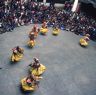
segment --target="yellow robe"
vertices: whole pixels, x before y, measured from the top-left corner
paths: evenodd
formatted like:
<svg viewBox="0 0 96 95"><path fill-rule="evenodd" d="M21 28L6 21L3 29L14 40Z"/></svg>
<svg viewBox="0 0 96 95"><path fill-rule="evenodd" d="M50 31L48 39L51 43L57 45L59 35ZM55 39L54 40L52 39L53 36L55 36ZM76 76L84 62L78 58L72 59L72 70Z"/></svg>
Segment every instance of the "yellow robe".
<svg viewBox="0 0 96 95"><path fill-rule="evenodd" d="M46 28L40 28L40 32L44 34L46 34L48 31L48 29Z"/></svg>
<svg viewBox="0 0 96 95"><path fill-rule="evenodd" d="M51 34L55 35L58 35L60 31L59 29L53 29L53 33Z"/></svg>
<svg viewBox="0 0 96 95"><path fill-rule="evenodd" d="M28 46L33 47L35 46L35 41L30 40L29 42L28 40Z"/></svg>
<svg viewBox="0 0 96 95"><path fill-rule="evenodd" d="M85 40L83 39L85 38L81 38L80 41L80 45L84 46L88 46L88 42Z"/></svg>
<svg viewBox="0 0 96 95"><path fill-rule="evenodd" d="M23 57L23 54L18 53L16 54L12 54L11 59L12 62L16 61L16 62L20 61Z"/></svg>
<svg viewBox="0 0 96 95"><path fill-rule="evenodd" d="M30 70L33 75L39 76L45 72L46 68L43 64L40 64L40 67L37 69L39 70L32 68Z"/></svg>
<svg viewBox="0 0 96 95"><path fill-rule="evenodd" d="M21 80L21 85L23 90L26 91L34 91L36 88L36 86L33 82L32 86L29 86L26 82L26 78L25 78Z"/></svg>

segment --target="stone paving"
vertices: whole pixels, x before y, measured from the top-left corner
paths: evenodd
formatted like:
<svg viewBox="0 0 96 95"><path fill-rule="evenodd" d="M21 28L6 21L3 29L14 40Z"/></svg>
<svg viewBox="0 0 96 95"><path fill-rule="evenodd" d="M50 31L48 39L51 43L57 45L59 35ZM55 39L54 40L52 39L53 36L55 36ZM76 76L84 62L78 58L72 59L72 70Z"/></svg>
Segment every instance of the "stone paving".
<svg viewBox="0 0 96 95"><path fill-rule="evenodd" d="M57 36L53 36L52 34L52 30L50 27L48 34L45 36L39 35L37 39L36 40L36 46L32 49L28 48L27 45L28 38L28 34L32 27L32 25L28 25L30 26L24 26L16 28L15 30L11 32L7 32L1 35L0 36L0 95L96 95L96 42L91 41L89 42L89 46L86 48L81 47L78 42L79 42L80 36L78 36L73 33L65 31L61 31L59 35ZM33 57L38 57L41 63L45 65L47 69L43 75L43 79L40 82L39 87L35 92L31 93L25 93L20 90L20 80L23 78L27 76L29 68L28 66L32 61ZM24 58L19 62L15 64L11 64L10 61L10 57L12 53L12 48L18 45L23 48L24 48Z"/></svg>

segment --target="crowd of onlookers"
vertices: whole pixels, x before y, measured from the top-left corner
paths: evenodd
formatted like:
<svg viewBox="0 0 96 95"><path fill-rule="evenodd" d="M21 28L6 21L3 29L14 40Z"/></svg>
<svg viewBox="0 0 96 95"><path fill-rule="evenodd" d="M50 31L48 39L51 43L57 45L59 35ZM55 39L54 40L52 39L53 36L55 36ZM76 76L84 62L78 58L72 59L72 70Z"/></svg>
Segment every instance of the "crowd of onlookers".
<svg viewBox="0 0 96 95"><path fill-rule="evenodd" d="M72 4L71 2L66 2L64 3L64 7L63 9L59 9L54 7L54 4L50 4L50 6L44 6L46 5L39 3L41 2L35 2L32 0L0 0L0 32L12 31L15 27L18 27L24 25L28 25L32 23L40 23L40 24L45 21L46 21L48 26L51 27L57 26L62 29L64 29L68 31L71 31L79 35L86 35L84 34L88 33L90 34L92 39L96 40L96 21L90 17L89 17L84 13L79 10L77 13L73 13L71 12Z"/></svg>

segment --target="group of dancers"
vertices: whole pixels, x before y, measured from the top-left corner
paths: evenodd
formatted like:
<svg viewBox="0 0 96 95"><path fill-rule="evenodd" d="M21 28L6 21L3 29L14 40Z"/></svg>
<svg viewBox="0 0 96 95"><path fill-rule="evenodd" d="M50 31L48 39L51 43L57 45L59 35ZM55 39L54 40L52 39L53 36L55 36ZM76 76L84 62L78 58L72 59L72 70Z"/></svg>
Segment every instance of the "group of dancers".
<svg viewBox="0 0 96 95"><path fill-rule="evenodd" d="M30 67L29 72L27 77L22 79L21 82L21 86L24 91L32 91L36 90L36 89L38 86L40 79L44 78L40 76L44 73L44 72L46 69L46 67L42 64L40 62L38 58L33 58L34 62L33 62L30 64L29 65ZM13 51L13 53L11 57L11 61L13 62L17 62L21 60L23 56L24 52L24 50L20 47L18 46L12 49Z"/></svg>
<svg viewBox="0 0 96 95"><path fill-rule="evenodd" d="M87 34L81 38L80 41L79 41L81 46L86 47L88 46L88 41L90 40L90 36L91 35Z"/></svg>
<svg viewBox="0 0 96 95"><path fill-rule="evenodd" d="M34 62L28 65L30 66L29 73L27 77L22 79L21 82L21 86L24 91L34 91L38 86L38 82L39 84L40 79L42 79L41 75L43 74L46 69L46 67L42 64L40 62L38 58L33 58ZM40 29L36 26L38 25L34 25L32 29L29 34L29 37L28 46L33 47L35 44L35 40L37 37L39 33L39 32L44 35L48 32L48 30L46 22L45 21L42 25L42 27ZM17 62L21 60L24 54L24 49L18 46L17 46L11 50L13 50L13 52L11 57L11 61L13 62ZM81 46L86 46L84 47L88 46L88 42L90 39L89 40L90 35L88 34L85 35L85 36L80 39L80 41L79 41ZM58 27L54 27L53 30L53 34L56 35L60 32L59 28Z"/></svg>
<svg viewBox="0 0 96 95"><path fill-rule="evenodd" d="M44 78L41 76L44 72L45 72L46 68L43 64L41 64L38 58L33 58L34 62L30 64L29 63L30 68L29 71L28 76L22 79L21 82L21 87L23 90L24 91L32 91L36 90L39 86L38 86L40 79Z"/></svg>
<svg viewBox="0 0 96 95"><path fill-rule="evenodd" d="M33 91L37 89L38 87L38 86L40 79L44 78L41 76L44 72L45 72L46 68L43 64L41 64L38 58L33 58L34 63L33 61L30 65L29 63L30 68L29 71L28 76L22 79L21 82L21 87L23 90L24 91ZM13 51L11 58L12 63L13 62L17 62L21 60L23 58L24 54L24 49L18 46L17 46L11 50ZM35 40L37 37L39 32L43 32L41 30L43 29L39 29L36 25L34 25L30 33L29 32L29 37L28 46L33 47L35 44ZM42 25L42 28L45 29L46 28L47 30L47 27L45 23L45 21Z"/></svg>

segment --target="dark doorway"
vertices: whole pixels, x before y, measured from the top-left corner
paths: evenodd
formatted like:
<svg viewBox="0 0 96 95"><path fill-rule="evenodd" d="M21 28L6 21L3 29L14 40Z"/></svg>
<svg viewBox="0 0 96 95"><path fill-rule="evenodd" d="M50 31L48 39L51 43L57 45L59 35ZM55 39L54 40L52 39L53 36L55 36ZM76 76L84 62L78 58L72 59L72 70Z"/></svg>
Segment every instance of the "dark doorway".
<svg viewBox="0 0 96 95"><path fill-rule="evenodd" d="M81 11L85 12L86 14L87 15L93 17L96 21L96 8L94 8L92 4L89 4L81 3Z"/></svg>

